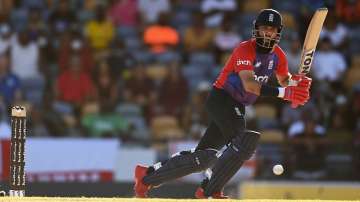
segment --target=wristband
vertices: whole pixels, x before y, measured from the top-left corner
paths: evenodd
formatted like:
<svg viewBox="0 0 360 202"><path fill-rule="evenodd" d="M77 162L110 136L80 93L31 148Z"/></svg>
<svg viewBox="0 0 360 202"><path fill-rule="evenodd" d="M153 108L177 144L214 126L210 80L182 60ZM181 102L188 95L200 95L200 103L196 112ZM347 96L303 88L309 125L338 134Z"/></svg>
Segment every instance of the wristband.
<svg viewBox="0 0 360 202"><path fill-rule="evenodd" d="M260 95L263 96L269 96L278 97L279 95L280 88L274 87L264 84L262 86L261 84Z"/></svg>

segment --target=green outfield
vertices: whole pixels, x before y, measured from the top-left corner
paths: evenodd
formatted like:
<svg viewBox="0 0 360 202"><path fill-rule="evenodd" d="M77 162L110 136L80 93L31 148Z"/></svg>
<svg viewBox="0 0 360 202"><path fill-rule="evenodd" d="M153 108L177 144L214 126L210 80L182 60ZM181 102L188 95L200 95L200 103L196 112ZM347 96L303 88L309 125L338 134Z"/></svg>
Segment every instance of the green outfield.
<svg viewBox="0 0 360 202"><path fill-rule="evenodd" d="M329 202L341 201L342 202L346 200L283 200L265 199L247 200L223 199L210 199L206 200L202 199L201 200L197 199L161 199L157 198L147 199L125 198L84 198L86 197L81 198L49 197L26 197L22 198L10 197L4 197L0 198L0 202L41 202L45 201L50 202L70 202L68 201L77 202L90 202L94 201L99 202L206 202L218 202L222 201L231 202L268 202L278 202L276 201L285 202L296 202L301 201L314 202L318 201Z"/></svg>

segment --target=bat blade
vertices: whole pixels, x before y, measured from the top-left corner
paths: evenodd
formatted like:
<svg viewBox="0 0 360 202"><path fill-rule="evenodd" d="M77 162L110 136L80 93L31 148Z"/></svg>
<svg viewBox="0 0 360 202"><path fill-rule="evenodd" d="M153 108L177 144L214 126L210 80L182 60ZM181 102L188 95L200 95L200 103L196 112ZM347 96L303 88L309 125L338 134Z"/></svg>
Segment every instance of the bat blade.
<svg viewBox="0 0 360 202"><path fill-rule="evenodd" d="M316 48L319 38L328 10L327 8L319 8L315 13L312 18L307 30L306 36L304 42L301 56L301 60L299 69L299 73L304 75L310 72L311 66Z"/></svg>

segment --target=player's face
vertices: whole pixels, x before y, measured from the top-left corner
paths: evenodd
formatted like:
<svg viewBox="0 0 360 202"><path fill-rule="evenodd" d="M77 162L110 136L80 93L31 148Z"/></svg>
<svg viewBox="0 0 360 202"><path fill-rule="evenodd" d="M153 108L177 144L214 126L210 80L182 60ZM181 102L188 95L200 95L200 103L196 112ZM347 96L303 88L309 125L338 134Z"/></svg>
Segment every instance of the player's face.
<svg viewBox="0 0 360 202"><path fill-rule="evenodd" d="M277 34L277 28L275 27L263 25L261 26L259 26L258 30L260 33L260 35L270 38L275 38Z"/></svg>

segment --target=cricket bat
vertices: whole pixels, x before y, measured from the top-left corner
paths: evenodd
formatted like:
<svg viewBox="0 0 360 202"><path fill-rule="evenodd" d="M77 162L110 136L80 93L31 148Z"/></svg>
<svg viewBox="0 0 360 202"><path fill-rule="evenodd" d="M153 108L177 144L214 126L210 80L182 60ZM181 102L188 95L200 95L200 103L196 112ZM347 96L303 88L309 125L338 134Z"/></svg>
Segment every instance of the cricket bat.
<svg viewBox="0 0 360 202"><path fill-rule="evenodd" d="M328 12L328 8L318 8L312 18L307 30L306 36L304 42L302 51L301 55L301 59L299 69L299 74L301 74L305 75L309 73L311 68L312 60L313 62L314 55L319 38L326 16Z"/></svg>

